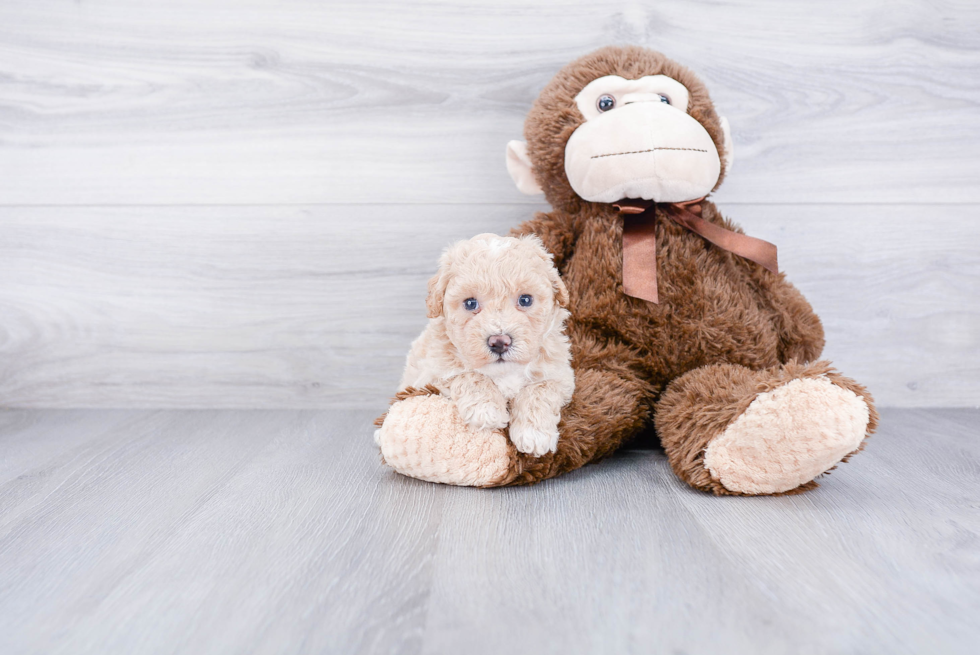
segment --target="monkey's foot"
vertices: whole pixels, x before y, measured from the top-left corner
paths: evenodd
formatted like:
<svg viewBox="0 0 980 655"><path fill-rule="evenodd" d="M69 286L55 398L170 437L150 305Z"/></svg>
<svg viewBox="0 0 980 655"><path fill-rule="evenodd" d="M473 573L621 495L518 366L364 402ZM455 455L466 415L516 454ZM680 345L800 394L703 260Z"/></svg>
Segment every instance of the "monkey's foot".
<svg viewBox="0 0 980 655"><path fill-rule="evenodd" d="M500 483L509 473L513 448L501 430L474 429L464 423L452 402L441 395L429 395L415 395L399 400L392 405L384 419L382 426L375 433L375 441L380 447L385 462L400 474L432 482L464 486L493 486Z"/></svg>
<svg viewBox="0 0 980 655"><path fill-rule="evenodd" d="M835 372L825 360L804 364L793 361L767 369L755 370L729 363L708 365L686 373L672 381L656 406L656 428L670 463L677 475L694 487L720 495L750 495L800 492L817 486L814 479L861 449L864 439L876 430L878 418L871 395L860 384Z"/></svg>
<svg viewBox="0 0 980 655"><path fill-rule="evenodd" d="M758 396L723 432L709 443L704 453L704 465L714 479L731 491L746 494L770 494L793 490L832 468L848 455L858 449L866 434L870 418L868 404L854 392L836 385L825 377L798 378Z"/></svg>

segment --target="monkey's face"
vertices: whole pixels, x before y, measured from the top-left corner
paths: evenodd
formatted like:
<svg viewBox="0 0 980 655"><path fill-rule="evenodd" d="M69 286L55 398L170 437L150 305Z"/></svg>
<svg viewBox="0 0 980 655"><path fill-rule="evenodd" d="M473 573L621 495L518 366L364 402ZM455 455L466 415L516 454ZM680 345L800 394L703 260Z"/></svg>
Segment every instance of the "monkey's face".
<svg viewBox="0 0 980 655"><path fill-rule="evenodd" d="M676 202L690 200L707 195L717 182L721 169L720 157L711 137L702 125L686 113L689 96L687 89L677 81L664 75L648 76L629 81L615 74L594 79L575 98L575 104L586 120L571 135L565 149L565 172L572 189L586 201L609 203L625 198L639 198L661 202Z"/></svg>
<svg viewBox="0 0 980 655"><path fill-rule="evenodd" d="M600 203L612 203L625 197L660 202L682 202L703 197L717 186L732 160L732 145L727 122L717 116L704 87L691 72L658 53L641 48L605 48L570 64L545 88L529 115L525 130L529 143L513 141L508 145L507 167L519 188L527 194L544 191L553 205L568 207L578 199Z"/></svg>

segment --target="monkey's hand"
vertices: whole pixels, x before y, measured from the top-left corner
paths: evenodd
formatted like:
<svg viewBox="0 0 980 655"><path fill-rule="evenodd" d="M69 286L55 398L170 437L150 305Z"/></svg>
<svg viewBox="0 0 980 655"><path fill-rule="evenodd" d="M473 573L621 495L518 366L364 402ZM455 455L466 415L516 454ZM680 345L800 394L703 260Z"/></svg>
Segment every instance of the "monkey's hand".
<svg viewBox="0 0 980 655"><path fill-rule="evenodd" d="M545 380L523 388L512 401L511 420L509 435L512 442L518 451L540 457L545 454L556 450L559 436L558 427L561 407L568 402L571 393L562 387L568 386L556 380Z"/></svg>
<svg viewBox="0 0 980 655"><path fill-rule="evenodd" d="M449 381L448 388L450 397L456 405L460 418L469 426L475 429L500 429L506 427L509 422L507 402L493 381L483 374L473 371L468 371L454 377Z"/></svg>

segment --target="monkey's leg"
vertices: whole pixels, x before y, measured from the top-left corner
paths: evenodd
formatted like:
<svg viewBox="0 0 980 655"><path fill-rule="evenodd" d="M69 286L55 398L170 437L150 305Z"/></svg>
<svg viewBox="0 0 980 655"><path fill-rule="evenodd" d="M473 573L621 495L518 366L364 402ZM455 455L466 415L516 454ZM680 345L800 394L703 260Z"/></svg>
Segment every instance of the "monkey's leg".
<svg viewBox="0 0 980 655"><path fill-rule="evenodd" d="M518 452L501 430L476 430L468 427L459 417L453 404L438 393L418 392L394 402L375 437L386 463L403 475L448 484L486 487L534 483L580 467L608 455L643 428L649 422L649 389L622 367L615 369L588 369L576 371L576 387L571 403L562 409L557 451L540 457Z"/></svg>
<svg viewBox="0 0 980 655"><path fill-rule="evenodd" d="M806 364L790 363L757 372L734 364L717 364L695 369L672 381L656 405L655 426L675 474L696 488L718 494L752 495L801 492L816 486L814 479L861 449L865 438L875 430L879 419L870 394L861 385L836 373L826 361Z"/></svg>
<svg viewBox="0 0 980 655"><path fill-rule="evenodd" d="M649 399L651 395L649 387L622 367L578 369L575 373L575 389L571 402L562 410L557 451L540 457L514 451L508 474L499 484L504 485L532 484L581 467L610 455L625 442L642 430L649 423L650 413Z"/></svg>

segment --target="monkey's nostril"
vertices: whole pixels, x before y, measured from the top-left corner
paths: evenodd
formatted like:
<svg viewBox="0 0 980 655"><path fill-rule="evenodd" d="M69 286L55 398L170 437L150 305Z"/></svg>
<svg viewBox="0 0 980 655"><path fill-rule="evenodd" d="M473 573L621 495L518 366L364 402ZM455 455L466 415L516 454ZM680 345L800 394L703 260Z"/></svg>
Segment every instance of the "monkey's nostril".
<svg viewBox="0 0 980 655"><path fill-rule="evenodd" d="M510 348L512 341L510 336L505 334L500 334L496 335L493 335L487 339L487 345L491 351L497 354L502 354Z"/></svg>

